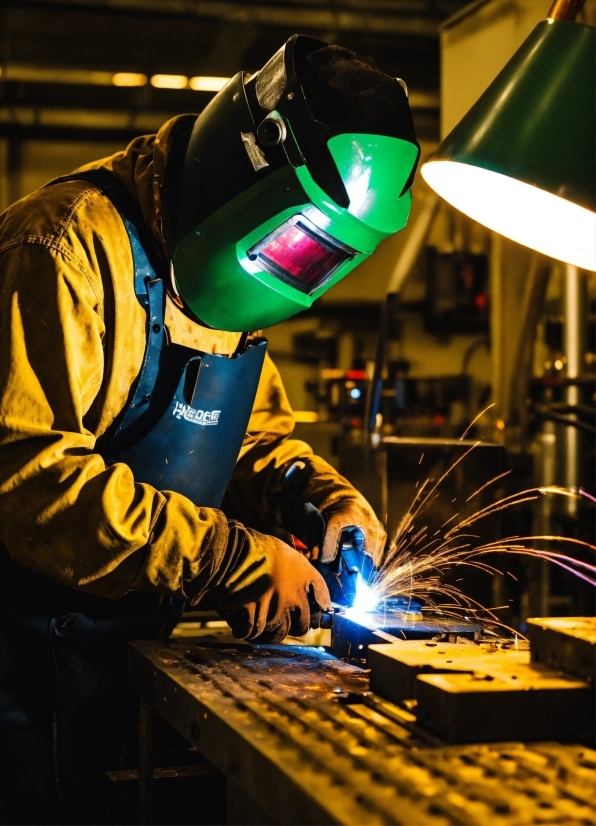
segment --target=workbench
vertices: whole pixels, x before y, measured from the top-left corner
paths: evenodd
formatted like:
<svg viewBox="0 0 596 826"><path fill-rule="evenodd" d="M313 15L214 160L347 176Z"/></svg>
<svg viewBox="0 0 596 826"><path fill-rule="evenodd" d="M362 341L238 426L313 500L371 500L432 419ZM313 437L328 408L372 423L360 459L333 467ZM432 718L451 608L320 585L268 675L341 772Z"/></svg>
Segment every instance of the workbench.
<svg viewBox="0 0 596 826"><path fill-rule="evenodd" d="M319 648L287 645L208 644L205 639L132 642L129 657L129 682L141 699L139 773L141 822L151 823L151 790L153 774L151 755L151 722L154 712L162 717L224 775L231 789L239 790L262 813L261 820L236 820L231 822L285 824L438 824L526 825L533 824L591 824L595 823L596 752L583 746L548 743L497 743L448 746L418 727L413 713L370 693L367 671L347 664Z"/></svg>

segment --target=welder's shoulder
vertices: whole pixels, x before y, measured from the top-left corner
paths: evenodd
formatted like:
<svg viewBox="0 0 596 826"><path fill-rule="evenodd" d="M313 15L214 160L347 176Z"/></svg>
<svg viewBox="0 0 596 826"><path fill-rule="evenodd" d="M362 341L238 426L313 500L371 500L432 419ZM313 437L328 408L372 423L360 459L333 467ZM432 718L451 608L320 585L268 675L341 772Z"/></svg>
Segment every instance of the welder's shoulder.
<svg viewBox="0 0 596 826"><path fill-rule="evenodd" d="M89 280L94 289L103 292L102 281L106 271L128 271L132 263L130 247L124 225L112 204L96 187L85 181L67 181L37 190L9 207L0 217L0 260L23 246L36 246L45 248L52 252L69 267L77 270Z"/></svg>

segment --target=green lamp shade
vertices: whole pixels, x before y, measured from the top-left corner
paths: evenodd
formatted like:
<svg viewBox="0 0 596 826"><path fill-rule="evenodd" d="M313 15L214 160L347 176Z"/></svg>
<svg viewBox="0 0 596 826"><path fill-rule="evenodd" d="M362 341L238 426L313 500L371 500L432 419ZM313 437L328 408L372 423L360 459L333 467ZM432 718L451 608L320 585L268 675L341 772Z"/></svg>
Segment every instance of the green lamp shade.
<svg viewBox="0 0 596 826"><path fill-rule="evenodd" d="M549 19L540 23L473 107L445 139L430 160L422 168L422 176L436 192L456 208L495 231L551 257L590 270L596 270L596 77L596 29L576 22Z"/></svg>

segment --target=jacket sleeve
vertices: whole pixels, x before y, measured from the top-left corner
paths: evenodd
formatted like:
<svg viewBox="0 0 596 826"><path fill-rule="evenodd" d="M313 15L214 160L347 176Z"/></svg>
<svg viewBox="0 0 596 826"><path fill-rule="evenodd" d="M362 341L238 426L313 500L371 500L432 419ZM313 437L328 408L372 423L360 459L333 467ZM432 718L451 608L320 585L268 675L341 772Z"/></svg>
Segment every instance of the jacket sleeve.
<svg viewBox="0 0 596 826"><path fill-rule="evenodd" d="M69 586L116 599L130 590L152 590L169 595L197 595L220 580L240 526L230 526L221 511L196 507L184 496L135 482L131 470L122 462L108 467L95 449L95 438L84 419L102 386L105 334L101 294L82 263L42 238L9 246L0 255L0 541L11 557L28 569Z"/></svg>

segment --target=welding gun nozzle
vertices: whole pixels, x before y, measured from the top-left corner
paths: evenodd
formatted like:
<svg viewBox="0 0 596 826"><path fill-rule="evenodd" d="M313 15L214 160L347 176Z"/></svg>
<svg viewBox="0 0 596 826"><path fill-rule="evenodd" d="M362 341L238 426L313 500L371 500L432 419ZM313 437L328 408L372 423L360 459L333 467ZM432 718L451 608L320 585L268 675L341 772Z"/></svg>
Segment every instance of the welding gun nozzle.
<svg viewBox="0 0 596 826"><path fill-rule="evenodd" d="M333 625L333 619L334 609L332 608L327 611L321 611L320 626L323 629L331 629Z"/></svg>

